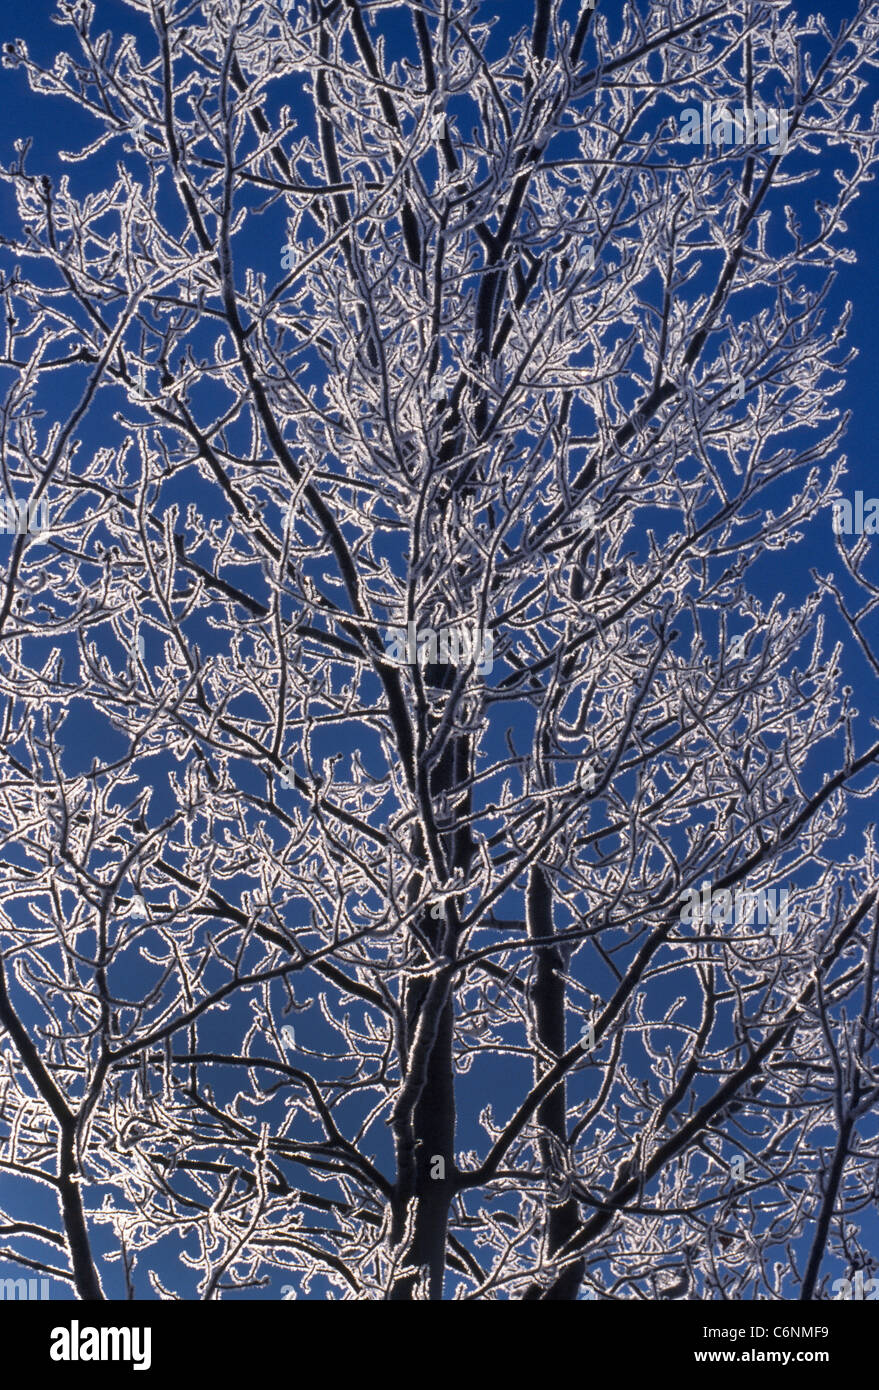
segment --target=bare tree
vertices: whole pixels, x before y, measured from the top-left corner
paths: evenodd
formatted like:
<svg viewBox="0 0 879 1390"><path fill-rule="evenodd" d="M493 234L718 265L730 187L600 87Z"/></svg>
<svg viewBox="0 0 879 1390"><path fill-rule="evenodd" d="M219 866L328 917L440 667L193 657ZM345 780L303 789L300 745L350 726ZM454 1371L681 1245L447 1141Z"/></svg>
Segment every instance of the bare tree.
<svg viewBox="0 0 879 1390"><path fill-rule="evenodd" d="M828 325L827 299L850 205L875 164L879 132L863 111L863 74L875 61L879 5L857 2L835 32L781 1L652 0L612 16L559 0L537 0L523 30L499 29L480 0L282 5L265 0L127 0L136 34L100 32L90 0L59 0L74 50L43 67L19 40L4 55L37 92L64 94L95 127L70 181L29 172L27 139L1 177L16 197L21 228L4 240L2 482L11 507L1 608L0 1145L3 1256L71 1283L80 1299L106 1297L107 1259L121 1261L128 1296L201 1297L244 1289L344 1299L822 1298L834 1269L870 1261L861 1223L876 1201L877 851L839 852L851 792L871 792L879 742L866 743L841 672L847 642L823 630L840 594L823 574L805 602L773 593L840 496L845 315ZM163 1272L168 1249L193 1273L189 1291ZM111 153L116 173L73 191ZM115 1254L96 1254L98 1227L112 1233Z"/></svg>

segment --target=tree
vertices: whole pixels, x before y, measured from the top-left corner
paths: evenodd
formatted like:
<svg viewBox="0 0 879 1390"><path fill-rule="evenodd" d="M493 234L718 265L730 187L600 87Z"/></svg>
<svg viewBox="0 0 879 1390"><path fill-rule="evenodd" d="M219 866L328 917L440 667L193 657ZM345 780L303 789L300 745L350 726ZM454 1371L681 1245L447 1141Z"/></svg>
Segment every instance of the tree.
<svg viewBox="0 0 879 1390"><path fill-rule="evenodd" d="M87 192L27 169L28 140L2 176L16 197L21 229L6 239L3 477L17 520L46 504L49 527L10 526L2 599L1 1160L7 1176L2 1254L100 1299L119 1259L129 1295L186 1296L165 1250L191 1269L198 1298L251 1289L349 1299L821 1298L834 1267L866 1267L875 1190L877 863L869 831L863 855L838 849L852 794L871 791L877 754L840 684L847 642L825 635L833 578L793 601L774 591L839 497L847 311L825 324L847 209L872 170L879 133L862 112L862 73L874 60L879 8L859 2L836 32L780 3L655 0L617 15L540 0L516 33L475 0L403 3L126 0L135 34L100 32L90 0L60 0L77 51L43 66L20 40L4 56L38 91L70 98L93 133L61 158L97 171Z"/></svg>

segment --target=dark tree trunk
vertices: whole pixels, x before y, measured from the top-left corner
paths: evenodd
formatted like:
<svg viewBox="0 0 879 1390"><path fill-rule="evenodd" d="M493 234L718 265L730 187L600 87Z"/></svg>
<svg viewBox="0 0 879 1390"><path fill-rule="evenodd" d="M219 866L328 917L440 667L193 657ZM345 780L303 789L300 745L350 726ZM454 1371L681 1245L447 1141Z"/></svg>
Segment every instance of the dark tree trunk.
<svg viewBox="0 0 879 1390"><path fill-rule="evenodd" d="M398 1188L394 1203L393 1244L397 1246L403 1235L408 1200L414 1197L416 1205L412 1242L403 1262L429 1270L429 1295L431 1300L440 1300L443 1296L448 1214L453 1187L455 1114L452 1060L453 1006L451 996L439 1011L435 1038L429 1052L423 1088L413 1109L411 1122L397 1140ZM413 1031L428 988L419 980L408 989L407 1014ZM415 1279L411 1276L398 1279L389 1294L392 1301L411 1300L415 1291Z"/></svg>
<svg viewBox="0 0 879 1390"><path fill-rule="evenodd" d="M407 1043L407 1074L396 1119L397 1181L393 1205L392 1242L397 1248L404 1234L408 1201L415 1199L415 1214L412 1241L403 1263L428 1270L430 1300L443 1298L449 1204L454 1190L455 1101L453 1056L454 1006L451 990L447 987L444 999L432 992L430 982L419 978L408 985L405 996ZM446 795L453 802L455 789L464 781L469 767L470 739L461 735L450 740L431 777L430 794L434 800ZM447 899L438 918L427 914L420 927L438 955L453 957L458 916L453 899ZM469 829L456 825L454 815L441 838L449 867L466 869L473 849ZM451 687L456 674L453 667L429 666L425 671L425 683L434 692ZM396 1279L389 1296L392 1301L410 1300L414 1295L417 1279L412 1275ZM424 845L419 842L416 852L423 858ZM462 801L462 809L469 807L469 794Z"/></svg>
<svg viewBox="0 0 879 1390"><path fill-rule="evenodd" d="M562 950L556 946L535 950L535 970L531 997L537 1035L542 1045L558 1058L566 1050L565 1025L565 986L562 975L567 965ZM538 865L530 872L527 897L527 926L531 938L547 937L554 934L551 887L546 872ZM546 1218L548 1254L555 1255L580 1228L578 1204L573 1198L556 1205L549 1205ZM562 1081L541 1103L536 1112L536 1122L555 1136L560 1148L567 1145L567 1107L566 1086ZM544 1290L533 1284L523 1297L527 1300L574 1301L577 1297L584 1270L584 1261L579 1259L566 1266L550 1286ZM555 1166L553 1141L545 1139L539 1147L545 1172ZM549 1066L537 1058L534 1065L534 1081L538 1082Z"/></svg>

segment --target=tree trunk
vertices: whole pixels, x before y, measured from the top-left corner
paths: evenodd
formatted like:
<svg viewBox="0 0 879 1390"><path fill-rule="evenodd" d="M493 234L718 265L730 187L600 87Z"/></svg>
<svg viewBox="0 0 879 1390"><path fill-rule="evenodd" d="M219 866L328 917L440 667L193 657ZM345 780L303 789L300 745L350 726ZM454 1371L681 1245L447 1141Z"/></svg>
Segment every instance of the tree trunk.
<svg viewBox="0 0 879 1390"><path fill-rule="evenodd" d="M427 1269L429 1299L440 1301L443 1297L448 1211L453 1189L455 1114L452 1060L453 1004L450 996L439 1012L436 1035L427 1060L424 1085L413 1109L411 1122L398 1139L397 1152L398 1185L394 1203L393 1243L396 1248L403 1237L408 1201L415 1199L414 1225L411 1243L403 1262ZM415 981L407 994L407 1017L413 1030L428 990L423 981ZM396 1279L389 1296L392 1301L411 1300L416 1290L416 1278L409 1276Z"/></svg>
<svg viewBox="0 0 879 1390"><path fill-rule="evenodd" d="M537 1035L542 1045L557 1058L566 1051L565 1008L565 985L562 975L567 965L562 950L556 946L535 951L535 973L531 996ZM546 872L538 865L530 872L527 897L527 927L530 938L554 935L551 888ZM555 1255L580 1228L578 1205L574 1198L555 1205L549 1205L546 1220L546 1237L549 1257ZM536 1122L554 1136L561 1148L567 1147L567 1108L566 1087L563 1081L542 1101L536 1112ZM574 1301L577 1297L585 1265L581 1258L565 1267L548 1288L532 1285L524 1296L526 1300ZM552 1141L548 1139L540 1143L540 1153L545 1172L556 1166ZM549 1065L536 1058L534 1066L534 1082L538 1082Z"/></svg>

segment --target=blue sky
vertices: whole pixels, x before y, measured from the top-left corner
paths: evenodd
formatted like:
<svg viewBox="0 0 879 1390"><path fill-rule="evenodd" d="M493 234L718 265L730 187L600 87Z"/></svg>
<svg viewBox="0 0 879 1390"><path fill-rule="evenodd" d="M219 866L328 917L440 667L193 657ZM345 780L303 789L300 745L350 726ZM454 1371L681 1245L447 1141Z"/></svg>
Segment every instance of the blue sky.
<svg viewBox="0 0 879 1390"><path fill-rule="evenodd" d="M833 319L849 299L854 305L848 341L859 353L848 369L845 388L837 400L842 409L851 411L852 420L842 449L848 457L847 495L861 488L868 497L879 492L872 427L878 385L874 342L879 313L879 272L876 265L876 230L879 204L872 184L848 216L846 242L857 254L857 265L842 264L828 301L828 316ZM8 164L13 157L13 141L25 134L34 140L29 159L30 171L69 176L75 189L82 191L111 180L120 151L116 143L83 166L60 163L58 147L73 148L94 134L94 123L59 98L32 94L20 69L2 71L3 115L0 136L0 163ZM799 547L764 558L752 579L761 598L768 601L781 589L791 602L800 602L811 589L810 568L838 571L829 516L809 529ZM0 22L0 43L23 37L34 56L47 59L68 42L67 33L48 22L49 5L35 6L31 0L6 0ZM462 1095L490 1094L496 1115L505 1115L521 1096L526 1072L500 1062L463 1083ZM872 678L864 658L851 643L838 618L829 607L825 609L831 633L845 642L850 683L860 692L858 730L862 747L870 736ZM117 0L100 0L101 27L147 33L146 26ZM84 448L96 448L113 435L116 426L97 407L82 433ZM839 856L858 849L862 824L870 818L871 806L856 802ZM82 745L70 754L84 766L93 755L91 716L83 710L72 726L80 732ZM503 17L501 31L531 23L532 4L499 5ZM0 183L0 232L14 233L18 224L8 183ZM171 1251L156 1251L155 1268L177 1287L184 1276ZM277 266L279 246L267 236L261 245L254 239L253 251L273 271ZM109 1295L121 1295L121 1275L118 1264L102 1271ZM837 2L820 7L832 23L849 14L852 7ZM285 1280L280 1275L266 1291L253 1291L246 1297L277 1297ZM793 202L821 196L820 183L807 185L807 192L788 195ZM472 1135L464 1124L459 1140L460 1149L477 1142L471 1113ZM137 1296L151 1298L141 1266ZM816 785L829 768L817 760L812 772ZM56 1282L52 1297L73 1297ZM0 1263L0 1277L20 1272ZM42 1194L34 1197L33 1215L40 1213ZM225 1015L215 1022L219 1044ZM80 387L70 376L70 399ZM64 404L65 384L60 383L58 404ZM328 736L327 753L339 746ZM159 797L153 806L160 814L163 808ZM95 1244L99 1249L105 1237L98 1235ZM310 1296L321 1297L319 1284ZM317 1046L318 1032L309 1039ZM811 7L799 6L805 16Z"/></svg>

